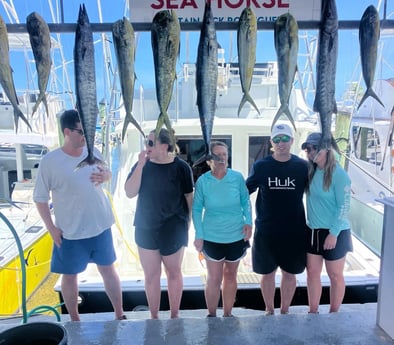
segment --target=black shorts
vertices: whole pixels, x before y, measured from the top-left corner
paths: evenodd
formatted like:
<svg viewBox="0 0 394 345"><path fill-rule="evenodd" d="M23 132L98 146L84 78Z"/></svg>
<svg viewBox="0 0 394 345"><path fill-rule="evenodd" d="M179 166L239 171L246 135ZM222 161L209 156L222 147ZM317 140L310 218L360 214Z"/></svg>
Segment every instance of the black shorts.
<svg viewBox="0 0 394 345"><path fill-rule="evenodd" d="M246 251L250 246L249 241L242 240L230 243L220 243L212 242L204 240L203 249L203 253L206 260L217 261L222 261L235 262L239 261L246 255Z"/></svg>
<svg viewBox="0 0 394 345"><path fill-rule="evenodd" d="M331 261L340 259L344 257L348 251L352 252L353 248L351 235L351 231L349 229L341 231L338 236L336 246L334 249L328 250L323 249L324 242L329 233L329 229L315 229L313 230L307 227L307 252L311 254L323 256L324 259Z"/></svg>
<svg viewBox="0 0 394 345"><path fill-rule="evenodd" d="M135 241L138 246L145 249L154 250L159 250L161 255L166 256L174 254L183 246L188 246L188 222L175 216L166 220L164 224L158 228L151 229L135 228Z"/></svg>
<svg viewBox="0 0 394 345"><path fill-rule="evenodd" d="M269 274L276 270L279 267L286 272L293 274L298 274L304 272L306 265L306 254L305 235L304 231L295 233L287 233L265 232L256 230L252 246L252 263L254 272L260 274Z"/></svg>

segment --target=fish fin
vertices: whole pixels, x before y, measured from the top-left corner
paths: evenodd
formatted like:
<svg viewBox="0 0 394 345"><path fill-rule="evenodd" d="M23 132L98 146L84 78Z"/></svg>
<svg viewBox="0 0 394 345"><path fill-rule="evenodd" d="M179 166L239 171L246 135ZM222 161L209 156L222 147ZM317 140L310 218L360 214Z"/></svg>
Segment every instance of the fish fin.
<svg viewBox="0 0 394 345"><path fill-rule="evenodd" d="M238 110L238 118L242 108L246 102L246 101L250 103L255 109L258 113L260 115L261 115L259 110L257 106L249 93L244 93L243 97L240 103Z"/></svg>
<svg viewBox="0 0 394 345"><path fill-rule="evenodd" d="M384 104L382 102L378 96L373 90L371 87L369 89L368 87L358 106L357 110L359 110L359 109L363 103L364 103L367 98L371 96L373 98L380 104L385 108Z"/></svg>
<svg viewBox="0 0 394 345"><path fill-rule="evenodd" d="M278 121L282 114L285 114L288 118L292 125L295 130L296 130L296 128L294 120L287 104L282 104L278 110L274 118L271 126L271 130L272 130L276 122Z"/></svg>
<svg viewBox="0 0 394 345"><path fill-rule="evenodd" d="M18 130L18 119L21 118L26 124L30 130L31 132L32 130L32 128L27 119L23 113L19 108L20 107L15 108L14 106L14 118L16 133Z"/></svg>
<svg viewBox="0 0 394 345"><path fill-rule="evenodd" d="M145 139L145 134L139 124L131 114L126 114L122 131L122 142L124 142L124 138L127 132L127 128L130 123L132 123L142 135Z"/></svg>

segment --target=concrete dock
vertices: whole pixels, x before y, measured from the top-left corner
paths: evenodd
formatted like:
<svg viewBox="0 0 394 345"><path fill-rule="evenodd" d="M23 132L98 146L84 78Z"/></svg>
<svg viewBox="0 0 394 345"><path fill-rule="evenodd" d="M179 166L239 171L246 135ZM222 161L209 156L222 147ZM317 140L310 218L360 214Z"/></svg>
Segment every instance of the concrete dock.
<svg viewBox="0 0 394 345"><path fill-rule="evenodd" d="M173 344L213 345L236 344L248 345L261 344L268 345L272 344L295 345L323 344L336 345L369 345L394 344L393 340L376 325L376 313L377 303L369 304L346 304L342 306L340 312L329 314L327 306L323 305L320 309L320 314L307 314L307 306L291 306L289 315L279 315L278 309L275 316L265 316L262 311L249 309L235 308L233 313L235 317L225 318L221 317L213 318L206 318L206 310L182 310L179 319L169 319L169 312L165 311L160 312L160 320L150 320L148 312L143 311L127 313L128 320L120 321L113 321L113 313L81 314L82 322L70 322L67 315L63 315L60 324L64 326L67 331L68 345L120 345L141 344L150 345ZM20 319L0 320L0 332L13 327L20 325ZM34 316L29 318L28 323L40 321L57 322L54 316ZM0 344L8 344L3 342L0 335Z"/></svg>

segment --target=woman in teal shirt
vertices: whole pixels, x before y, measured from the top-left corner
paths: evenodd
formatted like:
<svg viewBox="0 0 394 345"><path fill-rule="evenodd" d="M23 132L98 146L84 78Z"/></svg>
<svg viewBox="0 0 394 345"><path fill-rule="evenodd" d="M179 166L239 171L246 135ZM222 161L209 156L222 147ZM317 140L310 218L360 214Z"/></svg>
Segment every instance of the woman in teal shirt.
<svg viewBox="0 0 394 345"><path fill-rule="evenodd" d="M311 133L301 148L306 151L310 165L310 179L309 190L307 195L307 284L310 313L318 313L319 304L322 291L321 278L323 260L330 280L330 312L337 312L343 300L345 292L345 282L343 274L347 251L352 251L352 244L350 228L348 217L350 202L351 181L347 173L336 161L334 150L336 146L335 141L331 150L319 149L321 133Z"/></svg>
<svg viewBox="0 0 394 345"><path fill-rule="evenodd" d="M228 168L228 146L222 142L216 141L211 143L211 151L214 158L208 162L211 170L200 176L196 183L195 191L192 209L192 216L196 234L194 244L197 250L203 253L207 263L207 282L205 290L205 297L208 310L208 316L216 316L220 295L220 289L222 285L223 317L232 316L231 312L234 304L237 287L237 273L240 260L245 256L252 233L252 220L249 194L242 174Z"/></svg>

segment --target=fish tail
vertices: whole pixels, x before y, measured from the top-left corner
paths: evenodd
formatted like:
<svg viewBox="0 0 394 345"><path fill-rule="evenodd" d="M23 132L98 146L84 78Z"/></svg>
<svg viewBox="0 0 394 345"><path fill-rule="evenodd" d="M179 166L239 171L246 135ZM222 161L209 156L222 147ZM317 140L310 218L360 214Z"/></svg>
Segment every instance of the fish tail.
<svg viewBox="0 0 394 345"><path fill-rule="evenodd" d="M85 166L90 165L96 165L94 164L101 166L107 166L106 162L94 156L93 157L89 157L89 154L87 157L78 164L74 170L75 171Z"/></svg>
<svg viewBox="0 0 394 345"><path fill-rule="evenodd" d="M124 140L124 138L126 134L128 125L131 123L133 124L142 135L145 139L145 134L139 124L134 118L131 114L126 114L122 131L122 143Z"/></svg>
<svg viewBox="0 0 394 345"><path fill-rule="evenodd" d="M383 103L380 99L378 95L374 92L374 90L370 87L371 88L367 88L367 89L359 104L357 109L359 109L363 103L364 103L367 98L371 96L373 98L380 104L385 108L385 107Z"/></svg>
<svg viewBox="0 0 394 345"><path fill-rule="evenodd" d="M156 137L158 137L160 130L163 126L164 124L167 129L169 133L171 142L174 148L175 148L176 142L175 136L175 132L172 127L171 124L168 114L165 112L161 112L163 113L160 113L156 126L155 133Z"/></svg>
<svg viewBox="0 0 394 345"><path fill-rule="evenodd" d="M32 130L32 128L27 119L23 113L18 107L14 107L14 118L16 133L18 130L18 119L21 118L26 124L30 130L31 132Z"/></svg>
<svg viewBox="0 0 394 345"><path fill-rule="evenodd" d="M260 116L260 112L257 106L249 93L244 93L238 108L238 118L242 109L246 102L249 102L255 109L258 113Z"/></svg>
<svg viewBox="0 0 394 345"><path fill-rule="evenodd" d="M294 120L287 104L282 104L278 110L272 122L271 129L272 130L276 122L278 121L282 114L284 114L287 116L291 123L294 129L296 130L296 128Z"/></svg>

